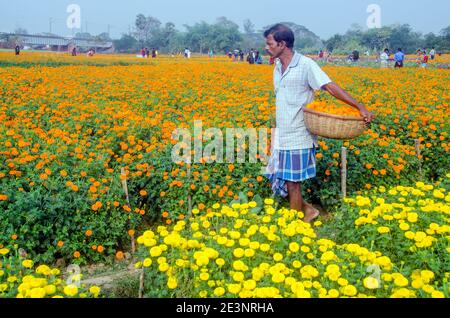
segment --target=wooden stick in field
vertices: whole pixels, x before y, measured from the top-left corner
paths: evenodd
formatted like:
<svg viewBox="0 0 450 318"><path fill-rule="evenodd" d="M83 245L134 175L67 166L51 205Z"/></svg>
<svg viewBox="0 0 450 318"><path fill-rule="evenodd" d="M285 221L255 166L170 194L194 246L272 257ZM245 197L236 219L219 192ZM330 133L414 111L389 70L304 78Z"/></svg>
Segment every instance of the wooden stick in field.
<svg viewBox="0 0 450 318"><path fill-rule="evenodd" d="M130 203L128 189L126 175L125 169L122 166L121 171L121 176L122 186L125 193L126 199L127 202L129 207L131 208L131 204ZM131 237L131 241L132 253L134 254L136 249L135 248L135 239L133 234Z"/></svg>
<svg viewBox="0 0 450 318"><path fill-rule="evenodd" d="M415 141L415 145L416 155L419 161L419 173L421 178L423 178L422 169L421 151L420 148L421 143L420 140L416 139Z"/></svg>
<svg viewBox="0 0 450 318"><path fill-rule="evenodd" d="M342 147L341 152L342 152L341 157L342 162L341 171L341 190L343 198L345 199L347 194L347 183L346 185L347 179L347 149L346 147Z"/></svg>

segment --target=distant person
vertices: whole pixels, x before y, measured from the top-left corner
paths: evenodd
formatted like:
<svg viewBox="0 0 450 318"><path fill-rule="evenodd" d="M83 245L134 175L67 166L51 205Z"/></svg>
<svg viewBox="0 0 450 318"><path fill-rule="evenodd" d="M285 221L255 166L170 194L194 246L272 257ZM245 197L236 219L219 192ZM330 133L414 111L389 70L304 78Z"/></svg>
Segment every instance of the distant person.
<svg viewBox="0 0 450 318"><path fill-rule="evenodd" d="M422 68L426 68L429 61L429 58L427 54L424 54L422 61Z"/></svg>
<svg viewBox="0 0 450 318"><path fill-rule="evenodd" d="M261 56L259 51L257 51L255 57L255 63L260 65L264 63L263 62L262 56Z"/></svg>
<svg viewBox="0 0 450 318"><path fill-rule="evenodd" d="M253 49L251 49L247 57L247 62L252 65L255 64L255 60L256 54Z"/></svg>
<svg viewBox="0 0 450 318"><path fill-rule="evenodd" d="M420 66L422 64L423 58L423 51L420 49L418 49L416 55L416 63Z"/></svg>
<svg viewBox="0 0 450 318"><path fill-rule="evenodd" d="M320 61L321 60L322 61L324 57L324 53L323 50L320 50L318 56Z"/></svg>
<svg viewBox="0 0 450 318"><path fill-rule="evenodd" d="M75 46L72 51L72 56L77 56L77 50Z"/></svg>
<svg viewBox="0 0 450 318"><path fill-rule="evenodd" d="M213 58L214 57L214 53L212 49L210 49L208 54L209 56L209 58Z"/></svg>
<svg viewBox="0 0 450 318"><path fill-rule="evenodd" d="M269 65L274 65L275 63L275 58L272 56L270 56L269 63Z"/></svg>
<svg viewBox="0 0 450 318"><path fill-rule="evenodd" d="M360 54L359 51L355 50L352 53L353 62L357 62L360 58Z"/></svg>
<svg viewBox="0 0 450 318"><path fill-rule="evenodd" d="M388 68L389 52L389 51L390 50L386 49L380 54L380 58L381 68Z"/></svg>
<svg viewBox="0 0 450 318"><path fill-rule="evenodd" d="M403 52L401 48L398 48L398 50L394 57L395 63L395 68L402 68L404 65L405 54Z"/></svg>
<svg viewBox="0 0 450 318"><path fill-rule="evenodd" d="M15 47L15 55L20 55L20 47L21 46L17 45Z"/></svg>
<svg viewBox="0 0 450 318"><path fill-rule="evenodd" d="M245 55L243 51L241 49L239 53L240 58L240 62L243 62L244 61L244 57Z"/></svg>
<svg viewBox="0 0 450 318"><path fill-rule="evenodd" d="M432 47L432 50L430 52L430 59L433 60L435 59L436 51L434 47Z"/></svg>
<svg viewBox="0 0 450 318"><path fill-rule="evenodd" d="M152 50L152 58L156 58L157 56L156 50L154 47Z"/></svg>

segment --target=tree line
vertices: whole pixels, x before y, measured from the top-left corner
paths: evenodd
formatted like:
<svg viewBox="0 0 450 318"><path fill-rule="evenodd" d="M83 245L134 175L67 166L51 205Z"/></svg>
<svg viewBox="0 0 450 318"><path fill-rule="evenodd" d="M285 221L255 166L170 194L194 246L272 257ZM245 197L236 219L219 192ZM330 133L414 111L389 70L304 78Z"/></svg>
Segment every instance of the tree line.
<svg viewBox="0 0 450 318"><path fill-rule="evenodd" d="M164 53L172 53L179 52L188 47L191 51L204 54L211 50L217 53L224 53L237 49L248 50L252 48L263 51L265 44L263 33L269 26L257 31L254 24L248 19L243 22L243 32L240 31L239 25L225 17L218 18L215 23L210 24L203 21L192 25L184 25L186 30L182 32L176 29L175 25L170 22L164 24L155 17L139 14L136 18L132 32L125 34L119 39L114 41L116 50L120 52L138 52L142 47L155 48ZM344 34L337 34L326 40L321 39L305 27L292 22L283 22L292 28L296 36L296 49L306 53L314 53L321 49L331 51L336 54L347 54L355 50L375 52L379 52L385 49L395 50L400 47L407 53L414 53L420 48L429 48L434 47L439 51L450 52L450 26L444 29L438 34L431 33L425 34L415 31L407 24L385 26L381 28L367 30L355 24Z"/></svg>
<svg viewBox="0 0 450 318"><path fill-rule="evenodd" d="M138 14L132 29L129 33L122 35L120 39L113 40L116 51L126 53L140 52L141 47L154 48L163 53L175 53L183 51L187 47L193 52L205 54L212 50L217 54L221 54L238 49L246 51L253 49L264 51L265 41L263 35L264 31L271 26L267 26L260 30L256 30L254 24L248 19L243 22L243 32L241 32L239 25L225 17L220 17L213 23L200 22L192 25L183 25L186 31L179 31L172 22L163 23L155 17ZM393 52L400 47L407 53L415 53L418 49L435 47L437 51L445 53L450 52L450 25L437 34L431 33L425 34L415 31L407 24L392 25L374 29L365 29L355 23L345 34L336 34L325 41L305 27L292 22L282 22L293 29L296 39L295 48L303 53L315 53L319 50L327 50L337 54L348 54L356 50L363 52L368 51L372 53L377 53L387 48ZM86 38L101 41L111 41L109 34L104 32L96 36L86 33L77 33L76 37ZM26 33L26 30L20 29L20 33Z"/></svg>

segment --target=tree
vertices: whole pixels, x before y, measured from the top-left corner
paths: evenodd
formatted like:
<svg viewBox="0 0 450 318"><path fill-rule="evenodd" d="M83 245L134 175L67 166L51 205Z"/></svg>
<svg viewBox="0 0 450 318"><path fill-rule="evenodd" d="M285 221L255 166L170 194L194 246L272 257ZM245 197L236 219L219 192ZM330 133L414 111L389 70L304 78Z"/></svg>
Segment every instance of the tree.
<svg viewBox="0 0 450 318"><path fill-rule="evenodd" d="M14 33L17 34L21 34L28 35L28 31L26 29L19 27L15 29Z"/></svg>
<svg viewBox="0 0 450 318"><path fill-rule="evenodd" d="M111 41L111 39L108 33L106 32L104 32L100 34L94 37L93 36L93 40L100 42L107 42Z"/></svg>
<svg viewBox="0 0 450 318"><path fill-rule="evenodd" d="M121 38L119 40L115 40L113 41L115 49L119 52L125 52L130 53L139 50L139 46L138 48L139 42L132 36L127 34L123 34Z"/></svg>
<svg viewBox="0 0 450 318"><path fill-rule="evenodd" d="M243 25L245 34L250 35L254 33L255 33L255 26L249 19L245 19L247 20L244 20Z"/></svg>
<svg viewBox="0 0 450 318"><path fill-rule="evenodd" d="M75 34L75 38L85 39L89 39L88 40L93 38L93 37L90 33L84 32L82 33L80 32Z"/></svg>
<svg viewBox="0 0 450 318"><path fill-rule="evenodd" d="M134 32L136 39L142 44L140 45L144 45L144 43L148 38L149 31L146 18L143 14L139 14L136 18L135 25L135 32Z"/></svg>

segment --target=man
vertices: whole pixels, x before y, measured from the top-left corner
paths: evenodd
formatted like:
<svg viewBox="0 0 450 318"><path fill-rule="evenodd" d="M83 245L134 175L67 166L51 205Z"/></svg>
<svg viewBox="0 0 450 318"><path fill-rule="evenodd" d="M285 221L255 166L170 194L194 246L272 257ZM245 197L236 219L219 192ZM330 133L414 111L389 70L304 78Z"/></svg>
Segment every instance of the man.
<svg viewBox="0 0 450 318"><path fill-rule="evenodd" d="M430 52L430 56L431 60L434 60L435 59L436 51L434 47L432 47L432 50Z"/></svg>
<svg viewBox="0 0 450 318"><path fill-rule="evenodd" d="M380 58L381 68L388 68L389 55L389 51L387 48L381 53Z"/></svg>
<svg viewBox="0 0 450 318"><path fill-rule="evenodd" d="M15 55L20 55L20 46L18 45L16 45L15 50Z"/></svg>
<svg viewBox="0 0 450 318"><path fill-rule="evenodd" d="M396 53L394 57L395 63L395 68L402 68L404 66L404 62L405 56L401 48L398 48L398 52Z"/></svg>
<svg viewBox="0 0 450 318"><path fill-rule="evenodd" d="M358 109L368 125L374 119L374 115L367 110L365 106L355 100L346 92L333 82L328 77L313 60L294 51L294 34L290 28L281 24L277 24L264 33L266 40L266 50L273 58L277 59L274 75L274 79L276 99L276 130L270 162L267 176L272 184L272 188L276 194L289 198L291 209L304 212L305 216L304 221L309 223L319 216L319 211L302 199L301 182L316 177L316 158L317 136L312 135L305 127L303 108L314 100L314 91L323 89L333 96ZM271 164L274 169L270 171Z"/></svg>

